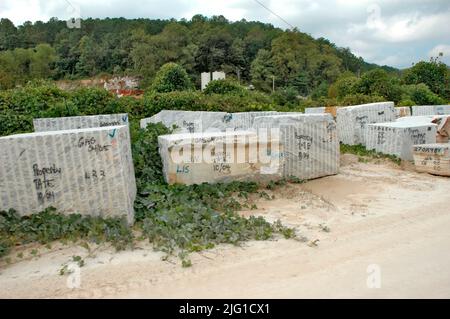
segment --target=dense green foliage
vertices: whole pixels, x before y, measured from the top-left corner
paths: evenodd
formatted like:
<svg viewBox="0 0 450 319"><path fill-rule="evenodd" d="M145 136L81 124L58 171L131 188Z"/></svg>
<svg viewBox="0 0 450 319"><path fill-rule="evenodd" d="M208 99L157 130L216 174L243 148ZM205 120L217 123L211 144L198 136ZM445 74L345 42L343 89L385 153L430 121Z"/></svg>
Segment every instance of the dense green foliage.
<svg viewBox="0 0 450 319"><path fill-rule="evenodd" d="M224 80L220 79L222 80L216 80L210 81L204 91L205 94L231 94L244 95L245 91L245 88L238 84L238 83L231 80Z"/></svg>
<svg viewBox="0 0 450 319"><path fill-rule="evenodd" d="M339 48L325 39L315 39L308 35L297 30L291 31L284 31L269 24L244 21L230 22L222 16L214 16L210 18L200 15L194 15L191 20L162 20L114 18L110 19L85 19L81 21L82 28L67 29L66 22L53 18L47 22L27 22L17 27L8 19L0 19L0 88L9 88L33 78L51 78L55 79L88 77L103 74L136 74L143 78L143 86L148 87L159 68L166 63L175 62L183 66L198 88L200 73L206 71L223 70L229 75L239 76L244 82L254 81L257 87L269 91L271 87L271 75L275 75L277 87L295 86L301 77L300 87L304 94L320 83L333 81L341 71L363 72L376 67L353 55L348 48ZM31 54L33 50L45 52L47 54ZM269 76L269 87L264 84ZM396 69L385 67L389 72Z"/></svg>

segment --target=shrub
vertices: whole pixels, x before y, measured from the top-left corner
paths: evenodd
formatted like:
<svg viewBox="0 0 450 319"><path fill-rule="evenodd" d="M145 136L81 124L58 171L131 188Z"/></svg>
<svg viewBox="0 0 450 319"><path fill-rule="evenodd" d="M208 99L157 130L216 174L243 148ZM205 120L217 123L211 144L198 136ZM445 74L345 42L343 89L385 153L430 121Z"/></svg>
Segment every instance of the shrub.
<svg viewBox="0 0 450 319"><path fill-rule="evenodd" d="M243 95L246 93L246 89L236 82L228 79L219 79L221 80L216 80L210 81L204 91L203 90L204 94L232 94Z"/></svg>
<svg viewBox="0 0 450 319"><path fill-rule="evenodd" d="M155 77L151 86L151 91L162 93L176 91L182 91L191 89L192 87L189 77L187 73L184 68L179 65L175 63L167 63L160 68Z"/></svg>
<svg viewBox="0 0 450 319"><path fill-rule="evenodd" d="M344 97L344 98L340 100L340 105L344 106L353 105L363 104L367 103L380 102L386 101L385 97L374 95L367 95L358 93L356 94L348 95Z"/></svg>
<svg viewBox="0 0 450 319"><path fill-rule="evenodd" d="M446 102L436 94L431 91L426 84L422 83L415 85L409 85L405 86L405 90L412 101L417 105L436 105L443 104Z"/></svg>

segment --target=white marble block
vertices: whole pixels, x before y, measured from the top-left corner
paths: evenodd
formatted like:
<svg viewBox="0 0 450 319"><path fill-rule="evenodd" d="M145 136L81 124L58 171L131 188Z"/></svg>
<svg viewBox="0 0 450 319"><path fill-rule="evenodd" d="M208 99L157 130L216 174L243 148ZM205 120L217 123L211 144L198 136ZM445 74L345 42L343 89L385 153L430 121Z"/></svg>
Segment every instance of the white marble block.
<svg viewBox="0 0 450 319"><path fill-rule="evenodd" d="M423 105L421 106L412 106L412 115L414 116L427 115L450 115L450 105Z"/></svg>
<svg viewBox="0 0 450 319"><path fill-rule="evenodd" d="M278 112L274 111L257 111L253 112L247 112L227 113L227 119L226 123L227 127L237 131L244 130L248 130L252 128L254 119L259 116L275 115Z"/></svg>
<svg viewBox="0 0 450 319"><path fill-rule="evenodd" d="M231 131L227 132L178 134L158 136L160 154L162 159L164 176L167 183L172 184L193 184L227 182L238 180L243 181L267 181L281 178L282 146L278 138L264 139L258 139L256 133L248 131Z"/></svg>
<svg viewBox="0 0 450 319"><path fill-rule="evenodd" d="M224 131L226 128L227 114L229 113L223 112L191 111L173 110L162 110L162 111L149 118L145 118L140 121L140 127L145 128L148 123L158 123L160 122L167 127L172 128L175 124L178 128L173 133L198 133L206 131Z"/></svg>
<svg viewBox="0 0 450 319"><path fill-rule="evenodd" d="M366 149L373 150L386 154L394 155L404 160L413 160L412 145L434 143L436 140L436 133L437 125L430 123L416 124L405 121L401 122L394 122L370 124L368 126Z"/></svg>
<svg viewBox="0 0 450 319"><path fill-rule="evenodd" d="M33 119L34 131L37 132L77 129L90 128L112 126L128 125L129 122L128 115L129 114L124 113L120 114L107 114L103 115L81 116L68 117L48 118L41 118Z"/></svg>
<svg viewBox="0 0 450 319"><path fill-rule="evenodd" d="M0 137L0 210L15 209L21 216L39 212L50 206L54 207L61 213L65 214L78 213L84 215L111 217L125 216L129 223L133 222L134 215L133 206L136 193L136 186L130 144L129 130L127 126L109 126L109 127L53 131L23 134Z"/></svg>
<svg viewBox="0 0 450 319"><path fill-rule="evenodd" d="M442 143L440 144L434 143L432 144L415 145L413 148L413 154L415 166L416 170L420 172L426 172L432 174L446 176L450 176L450 143Z"/></svg>
<svg viewBox="0 0 450 319"><path fill-rule="evenodd" d="M254 118L258 116L262 116L280 114L302 114L295 112L285 112L279 113L275 111L247 112L228 113L224 112L194 111L168 110L162 110L162 111L149 118L145 118L140 121L141 128L145 128L148 123L156 123L160 122L167 127L171 128L174 124L179 128L174 131L174 133L190 133L213 132L224 132L228 129L237 131L248 130L252 128Z"/></svg>
<svg viewBox="0 0 450 319"><path fill-rule="evenodd" d="M367 125L373 123L391 122L394 121L396 116L393 102L381 102L377 103L373 103L337 108L337 124L338 134L340 142L350 145L355 145L359 144L366 145L365 136L367 132Z"/></svg>
<svg viewBox="0 0 450 319"><path fill-rule="evenodd" d="M337 174L339 169L339 160L340 152L335 121L333 119L332 114L325 114L280 115L260 117L255 118L254 127L259 133L262 128L270 129L279 128L280 130L281 141L284 147L284 152L283 177L294 176L301 179L310 179L330 175Z"/></svg>

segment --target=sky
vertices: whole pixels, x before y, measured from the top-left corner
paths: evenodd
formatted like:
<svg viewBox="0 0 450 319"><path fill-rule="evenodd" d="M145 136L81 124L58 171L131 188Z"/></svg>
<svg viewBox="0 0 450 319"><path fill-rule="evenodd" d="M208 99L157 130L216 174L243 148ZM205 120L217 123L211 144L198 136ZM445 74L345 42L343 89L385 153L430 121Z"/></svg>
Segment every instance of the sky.
<svg viewBox="0 0 450 319"><path fill-rule="evenodd" d="M72 16L100 18L108 17L178 19L185 18L189 20L194 14L202 14L206 16L222 15L231 21L242 20L267 22L284 29L294 27L316 38L323 37L341 47L349 47L353 53L369 62L401 68L409 67L415 62L437 56L441 51L444 55L442 61L450 66L450 0L315 0L126 0L0 0L0 17L9 19L18 25L26 21L46 21L52 17L64 20Z"/></svg>

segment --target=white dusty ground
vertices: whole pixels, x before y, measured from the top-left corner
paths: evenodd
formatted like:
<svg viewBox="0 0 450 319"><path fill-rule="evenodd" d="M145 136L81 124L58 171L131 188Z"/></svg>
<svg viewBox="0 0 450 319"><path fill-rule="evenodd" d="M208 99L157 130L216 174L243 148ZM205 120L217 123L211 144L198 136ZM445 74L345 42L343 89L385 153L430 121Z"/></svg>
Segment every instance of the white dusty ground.
<svg viewBox="0 0 450 319"><path fill-rule="evenodd" d="M55 245L50 249L39 247L39 257L29 257L32 247L25 250L23 259L13 258L9 265L0 264L0 297L85 298L113 297L180 298L311 298L315 297L334 298L365 297L386 298L407 297L432 298L450 298L450 179L400 169L391 163L359 163L356 157L345 155L339 175L313 180L301 185L291 184L274 190L275 200L255 199L258 209L241 213L262 215L271 220L281 219L285 224L297 227L299 235L307 237L306 241L280 239L272 241L244 243L242 247L222 245L215 249L192 255L193 267L183 269L176 258L162 262L160 253L153 252L149 244L142 243L140 249L117 253L110 249L100 248L88 255L87 250L80 247ZM70 290L67 285L68 276L59 276L59 269L74 255L84 256L86 265L81 268L81 287ZM381 288L368 288L367 281L369 275L376 280L376 273L367 273L368 265L379 266Z"/></svg>

